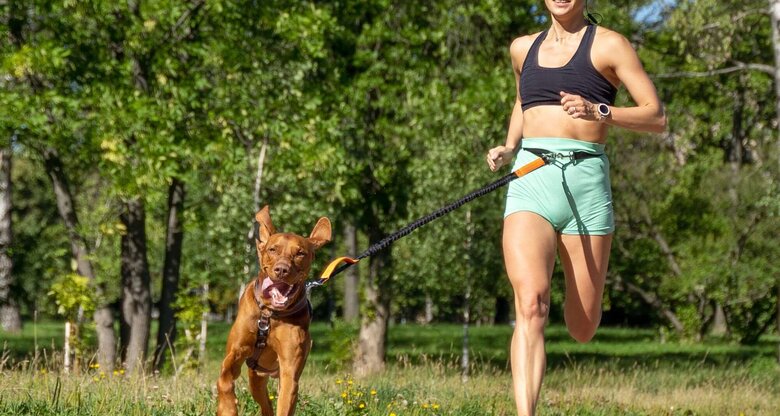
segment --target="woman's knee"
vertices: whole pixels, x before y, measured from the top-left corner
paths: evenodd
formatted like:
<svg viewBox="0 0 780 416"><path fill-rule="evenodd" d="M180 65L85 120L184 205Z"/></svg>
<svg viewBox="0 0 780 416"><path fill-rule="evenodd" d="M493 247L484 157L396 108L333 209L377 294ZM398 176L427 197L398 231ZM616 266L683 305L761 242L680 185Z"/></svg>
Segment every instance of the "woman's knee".
<svg viewBox="0 0 780 416"><path fill-rule="evenodd" d="M548 298L541 294L535 294L515 298L516 320L528 323L538 323L542 325L546 322L550 307Z"/></svg>
<svg viewBox="0 0 780 416"><path fill-rule="evenodd" d="M596 317L592 318L584 317L572 318L568 316L565 316L566 323L569 334L577 341L581 343L587 343L594 337L599 325L601 315L599 311Z"/></svg>

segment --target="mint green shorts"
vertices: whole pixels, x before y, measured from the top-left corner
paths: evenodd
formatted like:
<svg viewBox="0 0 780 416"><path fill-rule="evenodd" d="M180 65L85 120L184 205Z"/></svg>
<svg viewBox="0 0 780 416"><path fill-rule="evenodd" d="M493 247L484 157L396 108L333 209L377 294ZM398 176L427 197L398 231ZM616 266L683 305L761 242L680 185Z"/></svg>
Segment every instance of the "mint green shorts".
<svg viewBox="0 0 780 416"><path fill-rule="evenodd" d="M558 234L607 235L615 230L608 158L604 153L605 145L572 139L554 138L524 138L521 142L522 148L535 148L563 154L576 151L596 154L601 156L576 160L566 157L557 159L511 182L507 192L505 218L514 213L524 211L536 213L547 220ZM537 158L535 154L521 149L517 154L513 171Z"/></svg>

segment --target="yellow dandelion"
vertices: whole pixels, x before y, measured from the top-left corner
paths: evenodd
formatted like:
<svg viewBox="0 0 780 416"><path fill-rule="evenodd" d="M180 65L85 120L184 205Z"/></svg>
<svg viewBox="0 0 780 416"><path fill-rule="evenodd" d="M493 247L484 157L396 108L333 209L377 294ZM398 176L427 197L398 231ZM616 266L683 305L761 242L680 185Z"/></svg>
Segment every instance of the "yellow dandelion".
<svg viewBox="0 0 780 416"><path fill-rule="evenodd" d="M114 377L115 376L119 375L119 371L118 370L114 370L113 373Z"/></svg>
<svg viewBox="0 0 780 416"><path fill-rule="evenodd" d="M342 398L346 398L347 396L347 392L342 392L341 395Z"/></svg>
<svg viewBox="0 0 780 416"><path fill-rule="evenodd" d="M373 396L377 395L377 391L374 389L373 388L370 392L371 395Z"/></svg>
<svg viewBox="0 0 780 416"><path fill-rule="evenodd" d="M438 410L440 406L438 404L434 404L432 405L433 409Z"/></svg>
<svg viewBox="0 0 780 416"><path fill-rule="evenodd" d="M358 407L361 409L365 408L366 406L364 402L361 402Z"/></svg>
<svg viewBox="0 0 780 416"><path fill-rule="evenodd" d="M352 384L353 386L353 379L352 381L351 379L347 381L347 384L351 386Z"/></svg>
<svg viewBox="0 0 780 416"><path fill-rule="evenodd" d="M269 398L270 400L274 400L275 398L275 396L273 394L269 394Z"/></svg>
<svg viewBox="0 0 780 416"><path fill-rule="evenodd" d="M94 378L93 376L93 381L97 382L98 380L99 382L99 379L96 375Z"/></svg>
<svg viewBox="0 0 780 416"><path fill-rule="evenodd" d="M427 409L429 407L428 403L425 403L421 406L425 409Z"/></svg>
<svg viewBox="0 0 780 416"><path fill-rule="evenodd" d="M342 384L342 380L340 379L338 379L335 381L337 385L338 385Z"/></svg>
<svg viewBox="0 0 780 416"><path fill-rule="evenodd" d="M124 369L120 369L119 371L120 375L121 375L125 374L125 370Z"/></svg>
<svg viewBox="0 0 780 416"><path fill-rule="evenodd" d="M397 416L396 413L392 412L388 415L391 416Z"/></svg>

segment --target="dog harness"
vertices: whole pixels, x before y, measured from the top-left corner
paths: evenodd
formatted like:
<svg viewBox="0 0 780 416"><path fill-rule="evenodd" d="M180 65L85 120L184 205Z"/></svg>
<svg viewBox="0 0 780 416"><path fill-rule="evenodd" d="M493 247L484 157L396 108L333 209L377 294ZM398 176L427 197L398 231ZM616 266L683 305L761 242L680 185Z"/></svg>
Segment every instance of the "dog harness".
<svg viewBox="0 0 780 416"><path fill-rule="evenodd" d="M266 369L259 364L260 355L267 345L267 340L271 325L271 319L279 319L292 318L305 311L309 316L310 321L312 318L312 308L309 299L305 290L298 290L302 285L293 285L283 296L288 296L292 293L301 291L302 293L299 300L288 309L281 311L272 309L265 305L261 297L264 295L261 285L261 278L259 275L254 284L254 298L260 310L260 317L257 322L257 334L253 353L250 357L246 359L246 364L250 369L259 373L265 373L274 377L278 376L279 368L271 369Z"/></svg>

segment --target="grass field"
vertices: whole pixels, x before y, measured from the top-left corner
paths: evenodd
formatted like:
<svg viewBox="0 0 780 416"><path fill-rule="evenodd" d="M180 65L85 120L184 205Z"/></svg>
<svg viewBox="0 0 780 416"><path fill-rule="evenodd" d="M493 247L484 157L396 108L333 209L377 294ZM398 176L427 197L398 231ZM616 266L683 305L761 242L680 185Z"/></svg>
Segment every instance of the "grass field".
<svg viewBox="0 0 780 416"><path fill-rule="evenodd" d="M702 343L659 343L651 330L602 328L590 344L578 344L570 340L563 327L552 326L547 333L548 370L542 394L539 415L780 415L780 368L774 361L777 338L765 338L758 346L749 347L714 341ZM388 370L379 376L356 380L338 363L341 338L325 324L315 324L312 331L315 344L302 379L302 395L297 414L308 416L368 415L461 415L465 416L514 415L507 364L507 349L511 327L471 327L471 377L464 384L458 371L462 329L459 325L393 326L388 335ZM172 375L126 377L120 374L101 377L99 369L86 369L82 375L62 376L58 371L61 324L44 323L27 327L20 337L0 333L0 373L0 415L193 415L214 414L214 388L228 326L219 323L210 327L207 364L201 370ZM242 415L256 415L257 408L246 389L246 378L244 374L236 383Z"/></svg>

